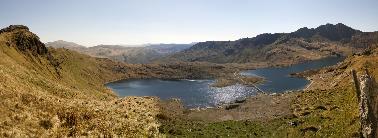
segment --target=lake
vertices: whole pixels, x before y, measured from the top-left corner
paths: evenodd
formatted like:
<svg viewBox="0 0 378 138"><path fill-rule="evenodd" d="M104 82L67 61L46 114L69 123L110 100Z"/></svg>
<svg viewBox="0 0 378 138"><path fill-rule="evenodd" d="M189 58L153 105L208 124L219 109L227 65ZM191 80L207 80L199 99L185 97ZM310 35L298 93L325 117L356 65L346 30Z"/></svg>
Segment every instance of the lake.
<svg viewBox="0 0 378 138"><path fill-rule="evenodd" d="M232 102L239 99L243 99L246 97L255 95L257 91L254 87L248 87L240 84L219 88L209 86L214 83L214 80L172 80L150 79L131 79L129 80L122 80L106 84L106 86L110 88L120 96L156 96L162 99L179 98L185 106L190 108L199 107L212 107L219 104ZM329 57L322 59L294 65L293 66L278 68L265 68L254 70L245 71L240 74L245 75L254 75L263 77L267 80L262 84L258 85L259 88L266 92L283 92L289 90L303 89L309 82L309 81L303 78L293 78L288 75L295 72L299 72L310 69L315 69L336 64L344 59L340 57Z"/></svg>
<svg viewBox="0 0 378 138"><path fill-rule="evenodd" d="M214 83L214 80L172 80L150 79L133 79L129 80L123 80L110 83L106 84L106 86L117 92L119 96L156 96L162 99L178 98L182 100L183 104L190 108L199 107L212 107L223 103L227 103L250 96L256 94L256 89L252 87L247 87L239 84L220 88L210 87L210 85Z"/></svg>
<svg viewBox="0 0 378 138"><path fill-rule="evenodd" d="M313 69L317 69L328 66L334 65L340 62L346 58L342 57L332 56L333 57L329 57L321 59L293 65L292 66L277 68L269 67L271 68L264 68L253 70L245 71L240 74L245 75L259 76L265 78L265 82L257 86L262 90L269 93L274 92L282 92L290 90L295 90L304 89L310 82L310 81L304 78L291 77L290 74L292 73L301 72L307 70Z"/></svg>

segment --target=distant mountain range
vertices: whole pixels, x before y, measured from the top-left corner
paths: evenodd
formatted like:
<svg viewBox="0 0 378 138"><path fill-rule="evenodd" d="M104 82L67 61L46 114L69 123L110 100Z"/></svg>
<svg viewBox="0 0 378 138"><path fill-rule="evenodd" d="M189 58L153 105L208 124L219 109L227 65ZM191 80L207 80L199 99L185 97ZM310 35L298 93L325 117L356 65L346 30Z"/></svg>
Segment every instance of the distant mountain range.
<svg viewBox="0 0 378 138"><path fill-rule="evenodd" d="M101 45L89 47L82 46L72 42L68 42L61 40L57 40L59 41L49 42L45 45L49 47L60 48L64 48L74 50L79 52L85 54L96 57L109 58L118 61L130 63L149 63L158 58L169 55L174 53L179 52L190 47L196 43L186 44L149 44L143 45L136 47L130 47L119 45Z"/></svg>
<svg viewBox="0 0 378 138"><path fill-rule="evenodd" d="M348 55L365 50L370 42L376 42L378 39L378 32L363 32L352 28L341 23L336 24L327 24L314 28L301 28L294 32L288 33L264 33L251 38L244 38L233 41L210 41L187 44L148 44L135 47L129 47L118 45L100 45L88 48L74 43L61 40L47 43L46 46L58 48L62 47L80 52L89 55L97 57L109 58L115 60L130 63L158 63L181 62L201 62L224 63L248 63L260 66L265 66L288 65L322 58L334 55Z"/></svg>
<svg viewBox="0 0 378 138"><path fill-rule="evenodd" d="M234 41L210 41L197 43L192 47L164 58L160 59L160 62L183 61L191 62L198 61L202 62L225 63L249 63L284 64L288 64L302 62L308 60L318 59L332 55L346 55L360 51L366 47L366 44L360 41L364 39L377 39L371 36L378 33L365 33L347 26L341 23L335 24L336 25L330 24L322 25L316 28L312 28L310 29L306 27L298 29L297 31L290 33L276 33L272 34L268 33L258 35L252 38L244 38Z"/></svg>

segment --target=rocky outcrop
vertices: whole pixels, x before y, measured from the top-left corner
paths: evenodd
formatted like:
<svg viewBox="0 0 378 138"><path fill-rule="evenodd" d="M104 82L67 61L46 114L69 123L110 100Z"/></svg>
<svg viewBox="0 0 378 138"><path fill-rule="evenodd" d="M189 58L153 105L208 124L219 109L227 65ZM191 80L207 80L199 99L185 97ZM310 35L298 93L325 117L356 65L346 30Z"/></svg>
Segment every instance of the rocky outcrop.
<svg viewBox="0 0 378 138"><path fill-rule="evenodd" d="M39 39L35 34L28 32L19 31L15 33L14 34L13 40L14 40L17 47L20 51L31 51L32 54L37 55L46 55L48 52L47 48L45 46Z"/></svg>
<svg viewBox="0 0 378 138"><path fill-rule="evenodd" d="M362 31L356 30L341 23L339 23L335 25L329 24L323 25L316 28L314 31L321 36L326 38L332 41L334 41L347 40L347 41L351 39L353 35L360 33Z"/></svg>
<svg viewBox="0 0 378 138"><path fill-rule="evenodd" d="M39 37L35 34L29 31L29 28L25 26L21 25L10 25L10 26L0 30L0 34L5 34L6 38L6 44L7 46L16 48L19 52L26 56L30 61L35 62L41 62L40 58L44 58L48 60L49 64L53 65L54 69L55 67L55 71L59 76L59 64L49 52L47 47L46 47L44 43L41 42Z"/></svg>
<svg viewBox="0 0 378 138"><path fill-rule="evenodd" d="M376 117L374 112L376 107L375 108L374 100L377 95L378 94L374 92L374 79L369 74L368 70L365 70L365 73L358 80L357 77L356 73L353 69L352 73L355 84L357 94L359 103L360 116L361 126L361 136L365 138L372 138L376 137L377 126Z"/></svg>
<svg viewBox="0 0 378 138"><path fill-rule="evenodd" d="M10 25L10 26L0 30L0 33L9 33L10 35L10 37L8 41L12 41L8 43L10 47L10 44L14 44L13 46L17 48L19 50L23 52L27 52L29 51L34 55L45 55L49 52L48 51L44 44L40 41L38 36L31 32L30 32L28 27L21 25Z"/></svg>
<svg viewBox="0 0 378 138"><path fill-rule="evenodd" d="M21 25L11 25L7 27L0 30L0 34L6 32L11 32L17 30L24 30L29 31L29 28L27 26Z"/></svg>

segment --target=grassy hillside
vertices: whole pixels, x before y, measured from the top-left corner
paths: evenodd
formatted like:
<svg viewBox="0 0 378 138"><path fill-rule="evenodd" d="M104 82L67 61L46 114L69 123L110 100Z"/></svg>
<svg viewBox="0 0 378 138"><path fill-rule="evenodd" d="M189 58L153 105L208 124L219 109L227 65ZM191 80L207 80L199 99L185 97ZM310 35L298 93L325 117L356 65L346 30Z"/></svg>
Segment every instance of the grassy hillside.
<svg viewBox="0 0 378 138"><path fill-rule="evenodd" d="M214 78L231 75L239 70L221 65L200 63L185 63L160 65L156 64L144 65L132 65L101 58L96 58L63 48L56 49L52 48L46 48L36 35L31 32L24 26L11 26L0 31L0 97L2 97L0 104L0 136L5 137L46 137L51 136L55 137L74 136L122 136L126 137L157 136L159 123L155 118L159 111L157 104L159 99L150 97L135 97L119 98L110 90L103 86L106 82L130 78L151 78L174 79Z"/></svg>
<svg viewBox="0 0 378 138"><path fill-rule="evenodd" d="M96 135L101 136L123 135L128 137L143 136L156 136L158 123L153 117L157 110L155 106L157 99L153 98L131 97L119 99L109 90L103 87L104 82L116 79L126 75L124 73L109 69L108 65L115 66L121 66L123 65L107 60L97 59L62 49L57 50L51 49L46 49L43 44L39 42L38 37L34 34L28 31L27 27L17 26L12 26L1 32L0 37L0 96L2 99L0 102L0 132L1 137L39 137L88 136Z"/></svg>

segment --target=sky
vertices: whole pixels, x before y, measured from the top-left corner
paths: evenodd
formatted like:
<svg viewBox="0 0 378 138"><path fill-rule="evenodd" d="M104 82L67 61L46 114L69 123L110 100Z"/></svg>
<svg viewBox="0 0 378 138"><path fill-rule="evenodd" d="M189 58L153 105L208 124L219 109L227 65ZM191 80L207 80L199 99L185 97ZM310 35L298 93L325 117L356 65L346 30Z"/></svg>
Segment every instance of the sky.
<svg viewBox="0 0 378 138"><path fill-rule="evenodd" d="M63 40L77 43L86 46L92 46L102 44L128 44L132 45L150 43L186 43L219 40L234 40L247 37L253 37L262 33L273 33L292 32L302 27L313 28L328 23L343 23L353 28L363 31L378 31L378 0L0 0L0 27L4 28L12 24L20 24L27 25L31 31L37 34L43 42L49 42L57 40Z"/></svg>

